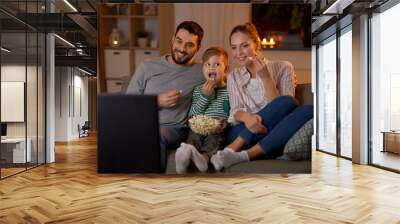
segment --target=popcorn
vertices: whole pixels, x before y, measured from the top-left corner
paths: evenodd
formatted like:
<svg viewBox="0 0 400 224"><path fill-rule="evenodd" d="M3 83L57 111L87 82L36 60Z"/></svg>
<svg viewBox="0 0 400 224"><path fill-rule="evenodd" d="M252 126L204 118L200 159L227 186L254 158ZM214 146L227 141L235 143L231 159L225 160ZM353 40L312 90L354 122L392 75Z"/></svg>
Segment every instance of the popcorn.
<svg viewBox="0 0 400 224"><path fill-rule="evenodd" d="M203 115L196 115L189 119L189 125L192 131L203 136L217 133L218 129L220 126L220 121L216 119L208 117L209 116Z"/></svg>

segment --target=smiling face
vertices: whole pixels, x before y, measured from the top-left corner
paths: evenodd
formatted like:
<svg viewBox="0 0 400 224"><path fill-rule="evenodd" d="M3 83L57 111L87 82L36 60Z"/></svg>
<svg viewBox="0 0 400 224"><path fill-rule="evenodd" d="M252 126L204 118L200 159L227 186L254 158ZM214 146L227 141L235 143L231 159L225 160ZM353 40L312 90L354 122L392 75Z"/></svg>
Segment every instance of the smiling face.
<svg viewBox="0 0 400 224"><path fill-rule="evenodd" d="M224 77L225 77L225 73L227 69L227 66L223 56L217 55L211 55L203 64L203 69L202 69L204 77L208 80L214 80L218 82L216 83L220 83L222 82Z"/></svg>
<svg viewBox="0 0 400 224"><path fill-rule="evenodd" d="M248 59L258 54L258 46L254 41L248 34L241 32L236 32L234 33L233 33L230 40L231 42L231 46L232 54L233 58L238 65L241 66L245 66L252 62Z"/></svg>
<svg viewBox="0 0 400 224"><path fill-rule="evenodd" d="M183 29L179 29L175 36L174 36L172 40L171 53L173 61L177 64L186 64L190 62L199 49L200 47L198 44L198 38L199 37L194 34L189 33L187 30Z"/></svg>

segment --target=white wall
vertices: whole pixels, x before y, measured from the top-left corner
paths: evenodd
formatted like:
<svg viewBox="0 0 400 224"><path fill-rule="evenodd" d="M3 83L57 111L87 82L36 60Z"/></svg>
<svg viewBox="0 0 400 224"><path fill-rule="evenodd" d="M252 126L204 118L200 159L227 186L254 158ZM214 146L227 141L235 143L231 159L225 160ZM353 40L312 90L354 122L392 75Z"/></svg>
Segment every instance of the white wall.
<svg viewBox="0 0 400 224"><path fill-rule="evenodd" d="M68 126L69 110L68 112L69 104L69 99L68 90L70 82L69 71L67 67L56 67L55 70L55 141L68 141Z"/></svg>
<svg viewBox="0 0 400 224"><path fill-rule="evenodd" d="M55 141L67 141L79 138L78 128L78 124L82 126L88 119L88 78L83 76L83 73L74 68L68 67L56 67L55 114L56 125L55 130Z"/></svg>
<svg viewBox="0 0 400 224"><path fill-rule="evenodd" d="M7 122L8 126L8 136L11 137L11 136L24 137L25 133L24 128L19 128L19 124L24 123L24 118L25 106L24 99L25 101L24 91L24 87L23 87L21 94L19 98L22 100L22 108L15 108L7 107L2 101L1 114L9 114L13 115L17 114L19 115L17 120L22 122ZM26 67L21 65L1 65L1 74L2 88L3 86L3 82L21 82L26 84L25 76L26 70L25 72ZM11 96L7 96L4 89L2 89L2 94L6 94L1 96L2 99L12 99ZM28 67L28 71L32 70L32 67ZM21 111L11 111L17 109ZM2 117L2 121L5 121L4 117ZM31 74L29 71L27 74ZM20 102L17 103L20 104Z"/></svg>
<svg viewBox="0 0 400 224"><path fill-rule="evenodd" d="M25 82L25 69L26 69L25 65L13 65L9 64L11 65L2 65L1 68L1 77L2 81L20 81ZM28 70L30 70L32 68L28 66Z"/></svg>
<svg viewBox="0 0 400 224"><path fill-rule="evenodd" d="M4 81L19 81L26 82L25 78L26 70L25 72L26 67L22 65L14 64L16 65L2 65L1 68L1 80ZM24 122L13 122L11 123L7 123L7 137L25 137L25 126L26 126ZM1 110L5 110L8 108L1 108ZM28 70L30 70L29 67Z"/></svg>
<svg viewBox="0 0 400 224"><path fill-rule="evenodd" d="M206 49L213 46L217 46L225 48L229 53L230 46L229 39L230 33L234 26L250 21L250 4L246 3L228 3L224 4L212 3L174 3L175 21L175 28L183 21L190 20L197 22L204 30L204 36L202 42L202 46L196 57L197 61L201 62L201 56ZM234 64L233 63L230 57L230 64Z"/></svg>
<svg viewBox="0 0 400 224"><path fill-rule="evenodd" d="M72 116L73 114L72 125L72 135L75 139L79 134L77 129L78 123L81 127L83 125L85 121L88 121L88 108L89 104L88 99L88 77L84 77L80 75L84 74L76 70L75 69L74 81L73 86L74 84L74 97L73 95L74 101L74 106ZM79 72L77 76L76 72Z"/></svg>
<svg viewBox="0 0 400 224"><path fill-rule="evenodd" d="M300 84L307 83L311 83L312 74L311 63L311 49L309 50L285 50L281 51L275 50L264 50L263 52L265 57L269 59L270 60L283 60L291 62L293 64L297 78L297 83Z"/></svg>
<svg viewBox="0 0 400 224"><path fill-rule="evenodd" d="M196 60L201 62L201 55L208 47L215 46L219 46L225 48L230 55L230 49L229 36L233 27L244 23L250 21L251 17L250 18L251 8L249 3L228 3L224 4L212 3L198 3L196 4L190 3L184 4L180 3L175 5L175 27L180 23L186 20L193 20L200 24L204 30L204 36L200 52L196 56ZM300 50L296 51L292 50L266 50L262 52L270 60L285 60L289 61L294 65L297 76L298 84L307 83L311 83L311 50ZM230 56L229 62L232 68L235 66Z"/></svg>

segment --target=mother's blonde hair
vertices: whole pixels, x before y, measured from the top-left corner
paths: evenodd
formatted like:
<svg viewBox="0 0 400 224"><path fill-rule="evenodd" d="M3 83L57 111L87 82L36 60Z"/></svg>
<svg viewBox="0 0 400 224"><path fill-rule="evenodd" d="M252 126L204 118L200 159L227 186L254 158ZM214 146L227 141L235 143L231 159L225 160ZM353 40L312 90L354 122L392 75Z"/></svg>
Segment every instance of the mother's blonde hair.
<svg viewBox="0 0 400 224"><path fill-rule="evenodd" d="M254 24L252 23L247 22L247 23L240 25L235 26L232 30L230 34L230 40L231 42L232 35L235 33L240 32L248 35L254 42L258 48L261 48L261 40L257 30Z"/></svg>

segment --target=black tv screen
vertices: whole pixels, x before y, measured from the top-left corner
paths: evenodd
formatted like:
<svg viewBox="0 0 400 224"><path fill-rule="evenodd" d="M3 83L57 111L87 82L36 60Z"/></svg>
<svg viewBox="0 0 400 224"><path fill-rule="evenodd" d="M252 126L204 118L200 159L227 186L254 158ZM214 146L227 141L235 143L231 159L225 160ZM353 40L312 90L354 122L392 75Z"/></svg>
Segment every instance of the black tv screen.
<svg viewBox="0 0 400 224"><path fill-rule="evenodd" d="M311 47L311 4L252 4L252 21L255 25L263 42L263 48L288 49L306 49Z"/></svg>

